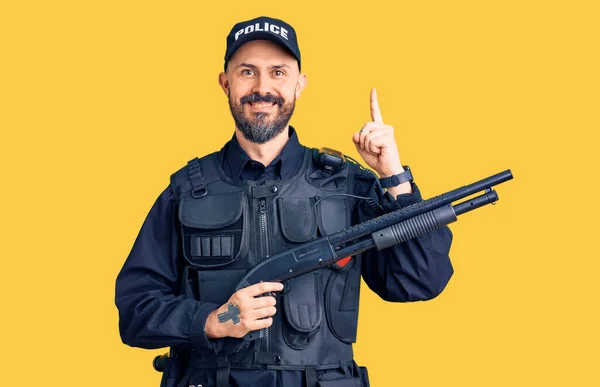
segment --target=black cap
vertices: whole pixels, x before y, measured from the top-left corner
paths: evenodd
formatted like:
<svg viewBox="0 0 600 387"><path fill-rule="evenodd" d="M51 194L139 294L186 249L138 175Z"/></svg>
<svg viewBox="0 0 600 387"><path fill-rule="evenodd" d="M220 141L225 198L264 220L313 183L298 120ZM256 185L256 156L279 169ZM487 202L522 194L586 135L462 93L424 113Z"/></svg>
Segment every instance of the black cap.
<svg viewBox="0 0 600 387"><path fill-rule="evenodd" d="M300 69L301 56L297 41L296 33L292 26L281 20L263 16L254 19L238 23L233 27L227 38L227 44L224 68L227 69L227 64L237 49L244 44L254 40L269 40L281 45L289 51L297 59L299 68Z"/></svg>

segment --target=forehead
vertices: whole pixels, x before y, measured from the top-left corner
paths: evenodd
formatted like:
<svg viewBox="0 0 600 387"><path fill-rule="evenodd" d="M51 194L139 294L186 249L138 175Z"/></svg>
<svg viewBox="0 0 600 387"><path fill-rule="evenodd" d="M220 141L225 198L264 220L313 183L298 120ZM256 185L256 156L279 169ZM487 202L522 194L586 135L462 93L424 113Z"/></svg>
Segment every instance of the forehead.
<svg viewBox="0 0 600 387"><path fill-rule="evenodd" d="M243 45L235 52L229 62L231 64L237 65L240 63L246 63L256 65L287 64L291 67L294 62L297 62L294 56L279 44L266 40L254 40Z"/></svg>

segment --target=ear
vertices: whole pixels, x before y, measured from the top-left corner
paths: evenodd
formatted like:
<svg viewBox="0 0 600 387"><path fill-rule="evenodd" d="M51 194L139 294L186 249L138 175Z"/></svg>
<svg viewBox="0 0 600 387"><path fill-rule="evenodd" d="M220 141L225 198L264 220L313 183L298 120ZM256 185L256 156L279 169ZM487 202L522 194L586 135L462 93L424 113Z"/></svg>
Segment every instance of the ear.
<svg viewBox="0 0 600 387"><path fill-rule="evenodd" d="M229 83L227 74L225 72L221 72L219 75L218 80L219 84L227 96L229 93Z"/></svg>
<svg viewBox="0 0 600 387"><path fill-rule="evenodd" d="M297 82L295 91L295 95L296 99L298 99L303 91L307 84L307 77L305 73L300 73L302 74L299 74Z"/></svg>

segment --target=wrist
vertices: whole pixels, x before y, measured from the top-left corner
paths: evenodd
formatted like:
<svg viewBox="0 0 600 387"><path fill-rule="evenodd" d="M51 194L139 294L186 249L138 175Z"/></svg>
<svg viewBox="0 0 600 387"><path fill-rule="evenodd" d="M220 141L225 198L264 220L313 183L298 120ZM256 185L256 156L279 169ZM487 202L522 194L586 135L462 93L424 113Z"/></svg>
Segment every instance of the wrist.
<svg viewBox="0 0 600 387"><path fill-rule="evenodd" d="M379 171L379 169L377 172L380 177L381 178L385 178L402 173L405 169L401 166L393 168Z"/></svg>
<svg viewBox="0 0 600 387"><path fill-rule="evenodd" d="M219 325L217 321L217 317L218 309L214 310L208 315L205 326L204 331L207 337L211 339L214 339L223 337L220 332Z"/></svg>
<svg viewBox="0 0 600 387"><path fill-rule="evenodd" d="M396 186L387 188L387 192L391 194L394 199L397 199L398 195L407 194L413 194L412 185L410 182L405 182Z"/></svg>
<svg viewBox="0 0 600 387"><path fill-rule="evenodd" d="M404 190L410 190L410 184L413 180L412 172L409 166L401 166L402 171L396 174L393 174L389 176L384 176L380 177L379 181L381 188L391 188L403 185Z"/></svg>

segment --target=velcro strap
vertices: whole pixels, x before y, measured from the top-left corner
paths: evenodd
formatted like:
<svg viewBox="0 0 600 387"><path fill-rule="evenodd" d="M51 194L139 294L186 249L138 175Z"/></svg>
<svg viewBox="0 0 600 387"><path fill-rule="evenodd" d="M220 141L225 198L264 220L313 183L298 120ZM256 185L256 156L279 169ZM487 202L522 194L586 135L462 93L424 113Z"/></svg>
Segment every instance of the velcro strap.
<svg viewBox="0 0 600 387"><path fill-rule="evenodd" d="M276 365L280 364L282 360L282 356L280 354L271 352L255 352L254 355L254 363L260 364L271 365Z"/></svg>
<svg viewBox="0 0 600 387"><path fill-rule="evenodd" d="M256 199L261 198L271 197L277 195L278 190L277 186L273 185L262 185L258 186L252 186L252 197Z"/></svg>
<svg viewBox="0 0 600 387"><path fill-rule="evenodd" d="M305 370L306 386L307 387L317 387L317 378L315 369L316 368L307 366Z"/></svg>
<svg viewBox="0 0 600 387"><path fill-rule="evenodd" d="M340 308L341 311L354 311L358 310L359 295L360 279L361 274L359 269L353 268L347 273L346 283L345 282Z"/></svg>
<svg viewBox="0 0 600 387"><path fill-rule="evenodd" d="M230 365L226 357L217 357L217 366L216 383L216 387L229 387L230 385L229 383Z"/></svg>

